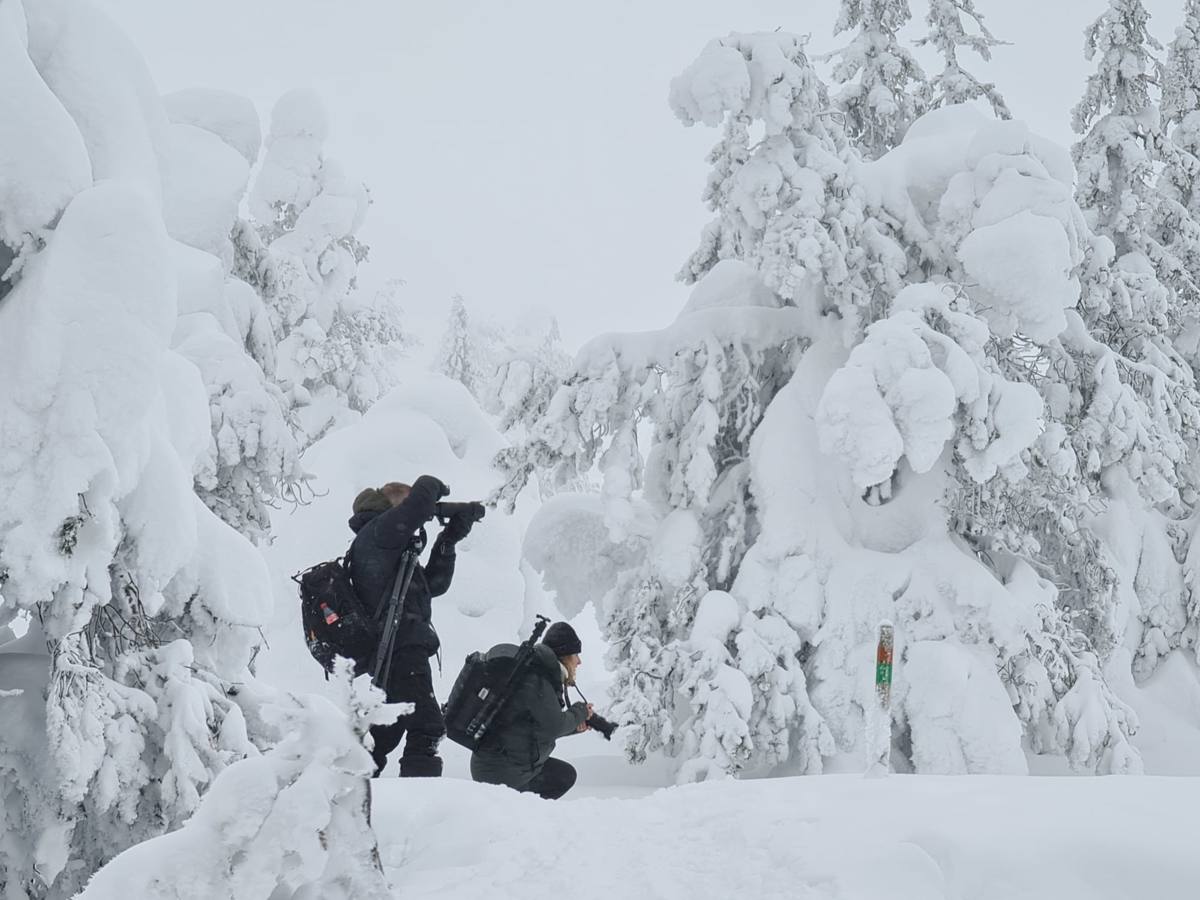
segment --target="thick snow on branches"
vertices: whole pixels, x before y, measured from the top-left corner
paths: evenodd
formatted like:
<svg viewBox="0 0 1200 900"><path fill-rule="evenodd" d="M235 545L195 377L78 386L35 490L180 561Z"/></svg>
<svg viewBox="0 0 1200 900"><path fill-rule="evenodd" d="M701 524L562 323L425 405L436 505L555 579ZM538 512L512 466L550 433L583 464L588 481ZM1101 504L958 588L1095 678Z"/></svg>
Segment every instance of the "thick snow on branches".
<svg viewBox="0 0 1200 900"><path fill-rule="evenodd" d="M602 505L571 547L593 535L596 572L612 559L626 560L626 571L592 581L631 759L659 750L677 758L682 781L738 772L818 772L844 758L862 758L864 716L871 699L874 628L883 618L897 623L897 689L893 698L892 765L917 772L1025 772L1031 755L1058 756L1081 771L1139 772L1135 713L1121 697L1187 640L1185 510L1195 497L1186 434L1196 426L1191 369L1170 345L1178 271L1156 265L1154 224L1125 227L1101 211L1135 209L1076 186L1071 155L1017 122L992 120L971 106L949 105L913 119L914 103L881 100L913 90L896 80L842 96L862 100L842 124L798 37L735 34L711 43L671 86L670 105L684 123L721 127L705 199L716 216L681 275L697 289L674 324L660 333L600 337L584 349L518 458L560 480L599 467ZM907 4L847 4L843 24L877 36L862 46L885 47L907 16ZM534 521L525 556L562 595L576 582L547 530ZM1141 342L1123 328L1150 307L1163 313ZM953 3L932 11L943 29L974 5ZM856 72L870 85L872 56L859 52ZM1094 83L1089 110L1110 101Z"/></svg>

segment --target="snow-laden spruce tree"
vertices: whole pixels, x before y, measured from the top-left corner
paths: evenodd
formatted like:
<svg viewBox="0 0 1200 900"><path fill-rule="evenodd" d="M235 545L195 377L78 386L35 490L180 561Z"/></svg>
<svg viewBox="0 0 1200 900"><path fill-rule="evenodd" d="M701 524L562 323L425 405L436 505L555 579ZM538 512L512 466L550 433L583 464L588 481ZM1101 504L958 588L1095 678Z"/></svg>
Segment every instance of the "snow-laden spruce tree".
<svg viewBox="0 0 1200 900"><path fill-rule="evenodd" d="M1167 441L1177 410L1151 401L1120 378L1125 358L1091 333L1078 311L1084 287L1111 263L1111 243L1092 233L1074 197L1070 155L1015 122L998 122L962 105L935 111L914 122L901 145L874 163L859 160L826 117L823 93L795 37L739 34L712 43L672 88L673 104L683 117L725 127L707 194L718 215L684 274L704 275L676 324L661 333L607 337L587 346L536 431L530 458L560 475L600 464L607 538L624 559L640 558L599 602L632 758L659 749L680 758L683 779L742 771L821 771L829 757L863 754L864 711L872 704L873 646L880 619L896 621L899 632L893 763L924 772L1024 772L1027 752L1061 755L1080 771L1138 771L1141 761L1129 741L1137 721L1106 680L1107 646L1094 638L1114 617L1108 538L1091 511L1109 502L1093 464L1102 457L1112 478L1158 458L1146 448ZM637 444L641 422L655 425L644 465ZM528 558L546 562L554 548L527 546ZM737 143L760 127L761 141Z"/></svg>
<svg viewBox="0 0 1200 900"><path fill-rule="evenodd" d="M1093 229L1113 241L1117 262L1112 285L1098 293L1111 293L1113 298L1099 297L1090 324L1111 329L1109 344L1117 345L1123 340L1161 345L1163 336L1169 336L1180 313L1196 308L1199 289L1192 274L1199 271L1200 231L1186 208L1157 188L1156 161L1177 149L1164 135L1159 108L1150 92L1151 84L1161 80L1162 66L1153 53L1161 47L1147 30L1149 16L1141 0L1110 0L1108 8L1086 31L1085 55L1096 63L1096 71L1089 77L1084 96L1073 111L1073 125L1080 138L1072 150L1079 176L1077 198ZM1161 286L1145 284L1148 265Z"/></svg>
<svg viewBox="0 0 1200 900"><path fill-rule="evenodd" d="M845 115L845 130L867 157L877 158L900 142L909 125L922 112L920 96L926 84L926 76L912 53L901 45L898 34L911 18L909 0L841 0L840 13L834 29L836 34L854 31L852 42L834 54L833 79L840 89L836 95L836 105Z"/></svg>
<svg viewBox="0 0 1200 900"><path fill-rule="evenodd" d="M1200 1L1185 0L1183 21L1169 47L1162 83L1161 111L1164 130L1169 130L1171 145L1163 155L1164 170L1159 183L1160 192L1183 207L1195 219L1200 216L1200 64ZM1180 616L1173 616L1175 626L1164 631L1162 645L1166 649L1176 645L1195 648L1194 652L1200 655L1200 586L1195 582L1200 575L1200 546L1193 526L1184 569L1186 584L1186 617L1182 629L1178 628ZM1200 363L1200 310L1184 308L1177 312L1172 323L1176 328L1175 344L1195 370ZM1188 256L1193 282L1200 283L1200 271L1195 269L1196 257Z"/></svg>
<svg viewBox="0 0 1200 900"><path fill-rule="evenodd" d="M982 15L976 8L974 0L930 0L926 20L929 29L928 34L918 41L918 45L933 45L944 60L942 72L930 78L926 87L925 109L969 102L976 99L987 99L997 117L1004 119L1012 118L1007 103L994 83L980 81L976 76L964 69L958 55L961 48L970 50L986 61L991 59L993 48L1004 44L994 37L984 24Z"/></svg>
<svg viewBox="0 0 1200 900"><path fill-rule="evenodd" d="M478 366L471 329L471 325L464 300L461 295L455 295L452 299L450 310L445 331L443 335L436 366L437 371L462 384L478 399Z"/></svg>
<svg viewBox="0 0 1200 900"><path fill-rule="evenodd" d="M1195 115L1200 109L1200 0L1184 0L1183 22L1177 27L1174 40L1170 43L1162 77L1161 115L1164 127L1183 128L1182 133L1177 135L1177 142L1197 156L1195 148L1200 147L1200 137L1196 133L1197 128Z"/></svg>
<svg viewBox="0 0 1200 900"><path fill-rule="evenodd" d="M290 423L302 450L331 429L365 411L394 381L392 350L403 349L403 334L392 294L384 291L372 302L357 296L357 271L369 250L356 236L370 203L366 187L348 177L337 163L323 155L328 133L327 116L319 98L311 91L297 89L283 96L274 107L263 161L249 197L250 221L241 222L235 231L236 271L265 299L273 346L258 349L258 361L277 380L287 398Z"/></svg>
<svg viewBox="0 0 1200 900"><path fill-rule="evenodd" d="M508 330L505 349L496 361L495 371L487 386L483 407L497 416L500 430L514 440L524 439L529 427L543 415L552 396L564 380L570 361L563 347L557 320L552 315L529 312L516 320Z"/></svg>
<svg viewBox="0 0 1200 900"><path fill-rule="evenodd" d="M86 3L0 1L1 122L0 231L12 257L0 310L0 459L0 863L6 898L72 897L96 869L129 846L183 825L219 773L238 760L256 756L278 736L263 719L269 696L252 672L271 589L264 562L253 545L205 506L193 484L218 475L213 430L245 398L268 398L261 370L236 357L250 329L237 315L250 305L222 304L228 290L220 259L246 167L225 152L221 137L197 125L170 119L138 55L107 18ZM264 432L283 418L267 404L257 414ZM213 396L223 377L232 387L230 404ZM242 848L234 840L214 864L229 863ZM295 826L320 829L320 816L297 816ZM20 639L7 626L18 617L30 626Z"/></svg>
<svg viewBox="0 0 1200 900"><path fill-rule="evenodd" d="M1200 175L1200 1L1186 0L1184 11L1184 19L1168 49L1167 59L1162 72L1161 117L1163 133L1169 135L1170 145L1160 147L1160 153L1164 169L1159 184L1160 193L1179 204L1195 219L1200 215L1200 197L1197 193L1197 179ZM1179 241L1196 236L1164 234L1163 224L1170 226L1170 216L1160 218L1160 238ZM1193 252L1182 254L1187 265L1195 266L1197 261ZM1192 268L1192 282L1200 282L1200 273ZM1200 314L1197 310L1184 310L1194 317Z"/></svg>
<svg viewBox="0 0 1200 900"><path fill-rule="evenodd" d="M1162 70L1153 53L1159 46L1147 31L1148 14L1140 0L1111 0L1108 10L1087 30L1087 55L1098 65L1074 114L1074 125L1081 138L1072 150L1079 173L1077 197L1093 229L1112 243L1108 259L1085 276L1082 317L1109 352L1095 353L1082 341L1071 347L1080 363L1095 372L1102 403L1090 403L1084 431L1098 438L1087 468L1113 502L1110 517L1126 521L1134 514L1138 529L1112 527L1109 552L1122 586L1114 599L1110 625L1112 643L1128 642L1138 677L1151 675L1159 660L1194 634L1195 622L1177 563L1186 552L1189 511L1200 497L1196 431L1200 423L1200 397L1192 369L1175 343L1197 315L1200 229L1186 204L1184 191L1159 190L1159 164L1165 162L1168 182L1186 191L1184 172L1195 164L1187 150L1166 138L1150 87ZM1114 481L1117 466L1140 495L1157 506L1156 513L1135 514L1128 508L1137 506ZM1185 69L1177 52L1176 73L1169 83L1172 113L1177 115ZM1128 409L1134 404L1152 414L1131 429Z"/></svg>
<svg viewBox="0 0 1200 900"><path fill-rule="evenodd" d="M533 474L542 500L560 491L586 491L593 488L584 474L557 482L527 458L532 430L545 414L554 395L563 384L570 369L570 360L563 347L557 319L540 310L527 310L502 328L490 328L477 343L489 349L482 357L491 374L478 385L480 403L487 412L496 417L497 427L510 444L497 457L497 465L503 471L522 474L514 481L506 482L492 496L511 512L516 500L515 487Z"/></svg>
<svg viewBox="0 0 1200 900"><path fill-rule="evenodd" d="M879 313L888 296L898 290L907 264L902 250L883 233L883 226L869 215L864 194L857 190L848 171L857 159L837 118L830 116L829 93L807 59L804 40L787 34L774 41L759 36L734 34L710 43L696 62L671 84L670 106L685 124L721 125L722 138L707 157L712 166L703 198L716 217L702 232L700 244L678 276L686 283L694 283L723 259L741 259L750 264L773 291L788 299L811 292L815 283L824 284L823 294L852 336ZM757 73L760 69L779 80L766 92ZM765 129L761 142L752 136L756 123Z"/></svg>

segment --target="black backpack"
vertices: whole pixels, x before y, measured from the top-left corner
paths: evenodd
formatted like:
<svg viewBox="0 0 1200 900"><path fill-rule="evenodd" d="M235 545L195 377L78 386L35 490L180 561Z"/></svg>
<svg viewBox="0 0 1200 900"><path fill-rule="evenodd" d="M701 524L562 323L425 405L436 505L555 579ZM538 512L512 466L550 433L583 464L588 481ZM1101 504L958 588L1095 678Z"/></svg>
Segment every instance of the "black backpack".
<svg viewBox="0 0 1200 900"><path fill-rule="evenodd" d="M532 635L518 647L515 654L508 656L492 656L474 652L468 655L443 707L446 734L451 740L472 751L478 749L490 732L490 728L504 708L528 668L533 656L533 648L550 620L538 615Z"/></svg>
<svg viewBox="0 0 1200 900"><path fill-rule="evenodd" d="M341 559L321 563L293 576L299 587L302 621L306 643L311 654L327 672L332 672L335 657L344 657L354 662L356 676L369 670L380 640L379 626L364 608L351 582L349 571L349 554Z"/></svg>

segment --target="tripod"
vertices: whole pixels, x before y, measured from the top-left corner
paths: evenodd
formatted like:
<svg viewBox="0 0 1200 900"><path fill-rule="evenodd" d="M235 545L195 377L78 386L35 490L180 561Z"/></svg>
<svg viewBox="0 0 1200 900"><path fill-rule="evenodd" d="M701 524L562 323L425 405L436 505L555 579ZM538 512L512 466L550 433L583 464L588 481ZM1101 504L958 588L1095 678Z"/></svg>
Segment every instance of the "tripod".
<svg viewBox="0 0 1200 900"><path fill-rule="evenodd" d="M403 617L405 597L415 570L421 549L420 540L414 539L403 552L394 583L387 603L381 605L377 614L377 622L383 622L380 640L372 666L372 683L386 692L392 664L393 650L400 623Z"/></svg>

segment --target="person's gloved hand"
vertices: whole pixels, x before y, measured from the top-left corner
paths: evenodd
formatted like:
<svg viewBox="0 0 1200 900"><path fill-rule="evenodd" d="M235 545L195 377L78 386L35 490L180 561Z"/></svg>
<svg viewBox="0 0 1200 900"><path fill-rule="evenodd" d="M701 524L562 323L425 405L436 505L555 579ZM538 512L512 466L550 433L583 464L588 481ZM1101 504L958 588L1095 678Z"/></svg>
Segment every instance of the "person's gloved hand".
<svg viewBox="0 0 1200 900"><path fill-rule="evenodd" d="M459 513L450 518L442 532L442 536L452 542L456 543L464 539L470 532L474 523L474 519L468 516Z"/></svg>
<svg viewBox="0 0 1200 900"><path fill-rule="evenodd" d="M570 710L575 711L582 711L584 714L584 719L576 728L576 733L582 733L589 730L590 726L587 720L592 714L591 704L587 704L581 701L578 701L571 704Z"/></svg>
<svg viewBox="0 0 1200 900"><path fill-rule="evenodd" d="M431 492L436 500L449 495L450 491L447 485L439 479L429 475L423 475L418 478L414 484L414 488L421 487Z"/></svg>

